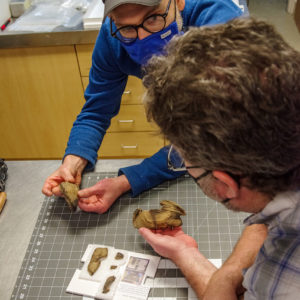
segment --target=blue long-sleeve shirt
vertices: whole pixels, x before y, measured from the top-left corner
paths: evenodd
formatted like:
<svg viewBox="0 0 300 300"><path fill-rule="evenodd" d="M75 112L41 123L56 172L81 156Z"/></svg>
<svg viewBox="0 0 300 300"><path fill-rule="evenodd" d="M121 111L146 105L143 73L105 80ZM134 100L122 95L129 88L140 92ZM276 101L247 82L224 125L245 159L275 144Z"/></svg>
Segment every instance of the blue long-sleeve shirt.
<svg viewBox="0 0 300 300"><path fill-rule="evenodd" d="M92 57L92 65L89 75L89 84L85 91L85 97L86 101L72 128L65 153L65 156L71 154L85 158L88 162L87 169L93 168L97 159L97 153L107 129L110 124L111 118L118 114L120 108L121 98L127 82L128 75L132 75L142 79L141 66L131 59L119 41L111 36L109 18L107 18L102 26L96 41ZM184 9L181 13L183 20L183 25L185 30L192 26L198 26L220 24L228 21L243 14L241 10L235 3L230 0L186 0ZM136 195L145 190L155 186L160 183L166 180L175 178L183 174L180 172L173 172L168 170L166 163L167 157L165 149L162 149L152 157L145 160L139 165L121 169L120 174L125 174L129 181L131 186L133 195Z"/></svg>

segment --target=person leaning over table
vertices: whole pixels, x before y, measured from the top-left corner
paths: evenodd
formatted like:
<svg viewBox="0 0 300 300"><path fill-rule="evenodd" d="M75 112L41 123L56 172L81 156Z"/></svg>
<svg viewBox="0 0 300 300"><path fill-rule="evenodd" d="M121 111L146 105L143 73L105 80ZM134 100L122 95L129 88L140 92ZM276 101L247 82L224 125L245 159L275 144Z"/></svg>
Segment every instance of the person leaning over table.
<svg viewBox="0 0 300 300"><path fill-rule="evenodd" d="M147 90L145 101L147 116L155 121L162 133L173 145L170 151L176 150L184 160L187 171L206 195L232 210L253 213L245 221L246 227L232 253L220 269L216 269L199 251L195 240L183 232L181 228L156 232L141 227L140 233L157 253L172 260L182 271L200 299L291 300L299 299L300 291L300 71L300 53L290 47L270 24L250 18L232 20L228 24L207 28L193 28L186 34L171 41L166 50L166 56L158 56L151 59L146 69L147 73L143 80ZM175 168L174 162L168 161Z"/></svg>
<svg viewBox="0 0 300 300"><path fill-rule="evenodd" d="M92 65L89 76L89 84L85 92L86 102L76 120L71 131L62 165L46 179L42 191L46 196L60 195L59 185L63 180L80 184L83 170L94 168L97 158L97 153L111 118L119 112L121 98L129 74L141 78L143 75L141 67L153 54L160 52L165 44L175 35L187 30L191 26L211 25L225 22L242 15L241 9L231 0L105 0L105 15L107 16L98 36L92 57ZM170 171L165 164L167 151L164 147L151 158L145 160L139 165L133 167L121 169L117 178L103 180L91 189L79 192L79 205L82 210L104 213L116 199L124 192L130 190L134 196L166 180L176 178L184 173Z"/></svg>

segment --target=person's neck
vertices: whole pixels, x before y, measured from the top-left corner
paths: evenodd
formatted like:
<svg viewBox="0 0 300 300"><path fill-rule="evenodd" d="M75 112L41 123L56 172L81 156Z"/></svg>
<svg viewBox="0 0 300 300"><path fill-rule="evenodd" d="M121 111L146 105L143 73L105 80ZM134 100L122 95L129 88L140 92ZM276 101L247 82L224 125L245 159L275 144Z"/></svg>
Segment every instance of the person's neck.
<svg viewBox="0 0 300 300"><path fill-rule="evenodd" d="M263 210L272 199L272 197L271 196L256 190L253 190L246 187L241 187L239 197L241 201L243 201L245 208L243 211L253 213L257 213Z"/></svg>

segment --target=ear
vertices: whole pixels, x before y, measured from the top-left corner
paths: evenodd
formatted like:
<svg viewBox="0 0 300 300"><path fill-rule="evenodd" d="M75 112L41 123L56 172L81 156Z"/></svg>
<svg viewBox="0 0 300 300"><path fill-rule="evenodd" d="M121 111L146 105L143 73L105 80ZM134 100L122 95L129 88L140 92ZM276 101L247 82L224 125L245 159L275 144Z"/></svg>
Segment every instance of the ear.
<svg viewBox="0 0 300 300"><path fill-rule="evenodd" d="M185 0L176 0L176 3L179 10L182 11L184 9L185 5Z"/></svg>
<svg viewBox="0 0 300 300"><path fill-rule="evenodd" d="M216 188L217 188L220 195L225 198L229 198L229 199L238 197L239 193L239 187L237 182L229 175L225 172L221 171L213 171L212 174L218 181Z"/></svg>

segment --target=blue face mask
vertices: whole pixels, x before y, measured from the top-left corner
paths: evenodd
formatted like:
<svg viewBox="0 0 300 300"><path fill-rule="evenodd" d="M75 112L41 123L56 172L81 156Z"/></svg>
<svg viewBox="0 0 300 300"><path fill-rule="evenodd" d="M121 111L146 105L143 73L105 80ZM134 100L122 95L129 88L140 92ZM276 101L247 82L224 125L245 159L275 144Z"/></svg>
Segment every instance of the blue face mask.
<svg viewBox="0 0 300 300"><path fill-rule="evenodd" d="M155 54L161 54L165 45L170 41L173 36L179 33L179 32L176 20L160 32L154 33L145 38L141 40L137 38L133 43L129 44L121 42L122 45L128 53L131 58L137 63L143 65Z"/></svg>

